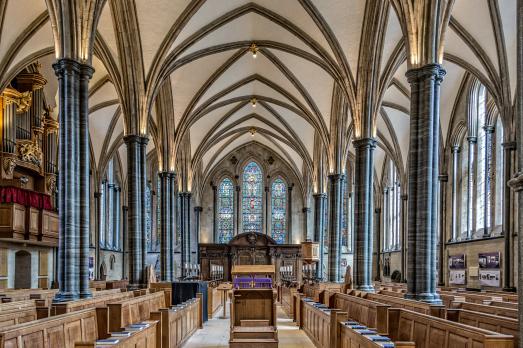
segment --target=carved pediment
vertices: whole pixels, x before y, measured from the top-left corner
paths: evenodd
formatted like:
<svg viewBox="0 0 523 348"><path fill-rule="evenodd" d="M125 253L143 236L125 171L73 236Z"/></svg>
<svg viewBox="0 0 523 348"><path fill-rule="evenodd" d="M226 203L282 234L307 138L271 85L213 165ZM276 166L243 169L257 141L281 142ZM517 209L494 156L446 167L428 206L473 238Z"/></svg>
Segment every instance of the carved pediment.
<svg viewBox="0 0 523 348"><path fill-rule="evenodd" d="M237 235L229 242L229 246L244 247L264 247L273 245L277 245L276 241L270 237L264 234L252 232L248 232Z"/></svg>

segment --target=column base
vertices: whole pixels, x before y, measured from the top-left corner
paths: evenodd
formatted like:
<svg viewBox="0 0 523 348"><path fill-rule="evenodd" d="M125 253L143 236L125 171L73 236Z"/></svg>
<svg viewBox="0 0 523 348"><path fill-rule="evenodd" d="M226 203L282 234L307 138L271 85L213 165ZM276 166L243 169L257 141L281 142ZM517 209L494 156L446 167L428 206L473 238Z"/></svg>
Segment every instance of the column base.
<svg viewBox="0 0 523 348"><path fill-rule="evenodd" d="M436 293L406 293L405 295L405 299L409 299L423 302L431 304L439 305L443 304L438 294Z"/></svg>
<svg viewBox="0 0 523 348"><path fill-rule="evenodd" d="M70 292L58 292L55 296L53 300L53 303L57 303L66 302L77 300L79 299L79 297L78 293Z"/></svg>
<svg viewBox="0 0 523 348"><path fill-rule="evenodd" d="M374 293L375 291L373 285L359 285L361 286L356 286L355 289L361 291Z"/></svg>
<svg viewBox="0 0 523 348"><path fill-rule="evenodd" d="M90 289L86 289L88 290L82 291L80 293L80 297L81 299L92 298L93 296L93 295Z"/></svg>
<svg viewBox="0 0 523 348"><path fill-rule="evenodd" d="M130 291L143 289L148 287L147 286L143 284L128 284L127 286L127 290Z"/></svg>
<svg viewBox="0 0 523 348"><path fill-rule="evenodd" d="M511 292L516 293L517 291L518 290L514 287L505 287L502 290L507 292Z"/></svg>

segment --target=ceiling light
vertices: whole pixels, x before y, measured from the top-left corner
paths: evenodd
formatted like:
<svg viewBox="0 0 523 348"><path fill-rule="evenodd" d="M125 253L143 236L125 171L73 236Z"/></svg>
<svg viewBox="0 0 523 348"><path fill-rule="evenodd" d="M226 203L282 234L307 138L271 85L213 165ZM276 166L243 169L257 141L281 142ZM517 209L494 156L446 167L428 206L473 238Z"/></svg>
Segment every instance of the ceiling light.
<svg viewBox="0 0 523 348"><path fill-rule="evenodd" d="M251 100L252 107L255 108L257 103L256 97L255 99L254 96Z"/></svg>
<svg viewBox="0 0 523 348"><path fill-rule="evenodd" d="M258 48L256 44L254 43L252 43L249 49L251 51L252 55L253 58L256 59L258 51Z"/></svg>
<svg viewBox="0 0 523 348"><path fill-rule="evenodd" d="M252 137L253 135L253 138L256 132L256 128L255 127L251 127L249 130L249 131L251 134Z"/></svg>

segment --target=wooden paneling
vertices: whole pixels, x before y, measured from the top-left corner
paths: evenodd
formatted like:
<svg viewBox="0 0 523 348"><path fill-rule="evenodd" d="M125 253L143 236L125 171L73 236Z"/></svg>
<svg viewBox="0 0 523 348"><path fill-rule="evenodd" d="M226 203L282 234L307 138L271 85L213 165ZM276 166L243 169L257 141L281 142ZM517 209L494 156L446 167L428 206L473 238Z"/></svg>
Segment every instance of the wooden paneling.
<svg viewBox="0 0 523 348"><path fill-rule="evenodd" d="M200 307L202 303L200 299L196 299L182 308L173 309L163 308L156 312L151 313L151 319L160 320L162 331L161 340L162 348L172 348L181 347L186 341L200 326Z"/></svg>
<svg viewBox="0 0 523 348"><path fill-rule="evenodd" d="M39 276L48 276L48 251L39 251Z"/></svg>
<svg viewBox="0 0 523 348"><path fill-rule="evenodd" d="M158 292L123 300L116 302L112 302L107 304L109 316L109 332L117 331L121 331L121 329L130 324L150 319L151 312L155 312L165 307L164 292L159 290Z"/></svg>
<svg viewBox="0 0 523 348"><path fill-rule="evenodd" d="M8 275L8 249L0 248L0 277L7 277ZM1 216L1 211L0 214Z"/></svg>
<svg viewBox="0 0 523 348"><path fill-rule="evenodd" d="M146 321L150 326L143 330L133 333L130 337L124 338L117 338L121 341L114 345L110 345L110 347L133 348L154 348L161 347L161 345L158 341L157 332L157 326L160 324L156 321ZM101 347L98 345L94 342L77 342L75 345L76 348L90 348Z"/></svg>

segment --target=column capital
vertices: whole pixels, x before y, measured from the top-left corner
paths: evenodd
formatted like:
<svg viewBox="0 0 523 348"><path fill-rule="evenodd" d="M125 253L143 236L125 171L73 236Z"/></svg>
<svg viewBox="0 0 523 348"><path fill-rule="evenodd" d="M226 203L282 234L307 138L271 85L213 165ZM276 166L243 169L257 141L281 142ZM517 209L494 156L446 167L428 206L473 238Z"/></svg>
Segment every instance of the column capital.
<svg viewBox="0 0 523 348"><path fill-rule="evenodd" d="M335 173L333 174L329 174L328 177L329 180L335 182L343 180L344 176L344 174Z"/></svg>
<svg viewBox="0 0 523 348"><path fill-rule="evenodd" d="M518 192L523 191L523 172L519 172L515 174L513 178L508 181L508 183L507 183L510 188L516 192Z"/></svg>
<svg viewBox="0 0 523 348"><path fill-rule="evenodd" d="M495 129L495 126L491 125L484 125L483 128L483 130L487 133L491 134L494 133Z"/></svg>
<svg viewBox="0 0 523 348"><path fill-rule="evenodd" d="M376 139L368 137L369 138L363 138L355 139L353 142L353 146L356 148L363 148L368 147L373 149L374 148L375 148L377 142Z"/></svg>
<svg viewBox="0 0 523 348"><path fill-rule="evenodd" d="M315 198L319 198L317 199L325 198L327 197L327 193L323 192L321 193L319 193L313 194L314 199Z"/></svg>
<svg viewBox="0 0 523 348"><path fill-rule="evenodd" d="M241 188L238 184L235 188L236 192L240 192Z"/></svg>
<svg viewBox="0 0 523 348"><path fill-rule="evenodd" d="M52 65L56 75L58 77L71 72L80 73L82 63L78 61L71 59L67 58L63 58L58 60Z"/></svg>
<svg viewBox="0 0 523 348"><path fill-rule="evenodd" d="M375 208L375 212L376 214L380 214L381 212L381 208L379 207L377 208Z"/></svg>
<svg viewBox="0 0 523 348"><path fill-rule="evenodd" d="M407 194L403 194L402 193L401 198L403 201L407 201L408 199L408 195Z"/></svg>
<svg viewBox="0 0 523 348"><path fill-rule="evenodd" d="M439 64L428 64L426 65L408 70L405 75L407 78L409 83L411 83L431 78L435 78L437 81L441 81L446 74L446 70Z"/></svg>
<svg viewBox="0 0 523 348"><path fill-rule="evenodd" d="M294 184L293 182L292 184L288 186L288 190L291 191L293 190Z"/></svg>
<svg viewBox="0 0 523 348"><path fill-rule="evenodd" d="M127 212L129 208L128 207L127 205L123 205L122 208L123 211L126 212Z"/></svg>
<svg viewBox="0 0 523 348"><path fill-rule="evenodd" d="M470 144L475 144L477 141L477 137L475 136L468 136L467 139Z"/></svg>
<svg viewBox="0 0 523 348"><path fill-rule="evenodd" d="M114 189L115 185L114 183L108 183L107 186L109 189Z"/></svg>
<svg viewBox="0 0 523 348"><path fill-rule="evenodd" d="M302 211L303 213L307 213L311 212L311 208L307 207L303 207Z"/></svg>
<svg viewBox="0 0 523 348"><path fill-rule="evenodd" d="M101 193L99 192L94 192L93 194L95 199L97 199L101 197Z"/></svg>
<svg viewBox="0 0 523 348"><path fill-rule="evenodd" d="M452 145L451 149L451 153L459 153L461 149L460 145Z"/></svg>
<svg viewBox="0 0 523 348"><path fill-rule="evenodd" d="M199 213L203 211L203 207L201 206L195 206L194 208L194 212L198 212Z"/></svg>
<svg viewBox="0 0 523 348"><path fill-rule="evenodd" d="M161 178L167 178L174 177L175 175L175 173L171 171L160 171L162 172L158 172L158 176Z"/></svg>
<svg viewBox="0 0 523 348"><path fill-rule="evenodd" d="M128 144L133 143L147 144L149 140L146 136L139 135L135 134L131 134L123 137L124 143Z"/></svg>

